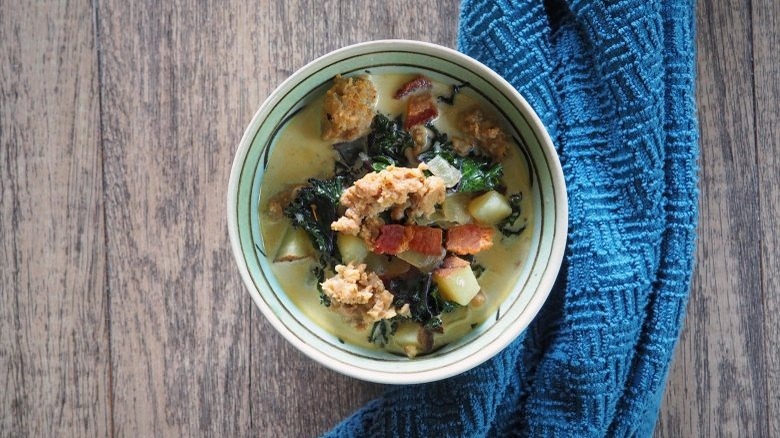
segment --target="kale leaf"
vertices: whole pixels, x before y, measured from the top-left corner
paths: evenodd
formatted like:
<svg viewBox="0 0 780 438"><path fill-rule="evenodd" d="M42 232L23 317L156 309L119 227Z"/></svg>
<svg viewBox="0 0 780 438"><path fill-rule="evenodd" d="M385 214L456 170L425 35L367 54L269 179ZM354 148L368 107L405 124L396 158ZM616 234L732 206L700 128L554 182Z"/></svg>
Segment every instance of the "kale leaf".
<svg viewBox="0 0 780 438"><path fill-rule="evenodd" d="M398 326L398 321L394 319L389 320L383 319L374 323L368 337L369 342L382 346L386 345L389 341L390 337L395 334Z"/></svg>
<svg viewBox="0 0 780 438"><path fill-rule="evenodd" d="M454 190L458 192L476 192L492 190L502 186L503 167L500 163L493 163L489 157L477 155L472 152L465 156L461 156L455 153L452 144L446 133L442 133L431 124L425 125L433 133L432 146L418 157L420 161L427 162L438 155L450 164L461 171L462 178Z"/></svg>
<svg viewBox="0 0 780 438"><path fill-rule="evenodd" d="M333 178L322 180L313 178L308 180L308 184L300 190L297 196L284 210L285 216L289 218L294 226L303 228L311 237L315 246L319 250L321 259L327 262L331 260L336 249L334 245L336 234L331 228L331 223L338 218L338 209L340 197L344 189L343 177L338 176ZM322 263L325 265L333 263Z"/></svg>
<svg viewBox="0 0 780 438"><path fill-rule="evenodd" d="M512 210L511 215L497 225L498 228L505 237L521 234L525 229L525 226L515 227L515 223L519 218L522 211L521 209L522 193L516 193L518 194L511 195L508 200Z"/></svg>
<svg viewBox="0 0 780 438"><path fill-rule="evenodd" d="M428 330L439 332L443 332L441 314L450 312L460 305L444 299L440 296L437 286L432 280L432 273L423 273L413 268L404 276L395 278L389 281L388 289L394 296L393 306L400 307L408 303L412 319Z"/></svg>
<svg viewBox="0 0 780 438"><path fill-rule="evenodd" d="M480 160L475 157L468 156L460 159L460 168L462 175L461 179L457 187L457 191L462 192L475 192L492 190L502 185L503 168L500 163L493 164L488 160Z"/></svg>
<svg viewBox="0 0 780 438"><path fill-rule="evenodd" d="M415 145L410 135L402 128L402 124L400 120L393 120L381 114L377 114L372 121L371 130L367 138L367 148L366 153L373 162L379 162L389 165L399 165L404 166L408 164L408 160L405 155L405 150Z"/></svg>
<svg viewBox="0 0 780 438"><path fill-rule="evenodd" d="M318 264L313 266L312 270L312 274L315 276L317 289L319 293L320 304L326 307L330 307L331 303L331 298L323 291L322 284L325 280L325 273L324 268Z"/></svg>
<svg viewBox="0 0 780 438"><path fill-rule="evenodd" d="M371 131L367 136L348 142L338 143L333 145L336 155L335 174L345 177L345 183L350 184L371 171L380 171L391 165L404 166L410 165L405 153L406 149L415 146L411 136L403 129L401 120L393 120L382 114L377 114L372 121Z"/></svg>

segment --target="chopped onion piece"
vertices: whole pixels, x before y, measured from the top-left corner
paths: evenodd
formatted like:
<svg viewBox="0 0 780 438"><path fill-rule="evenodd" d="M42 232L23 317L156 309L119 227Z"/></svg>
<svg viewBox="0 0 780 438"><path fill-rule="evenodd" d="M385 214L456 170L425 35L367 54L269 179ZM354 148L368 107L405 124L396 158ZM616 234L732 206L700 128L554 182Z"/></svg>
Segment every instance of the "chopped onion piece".
<svg viewBox="0 0 780 438"><path fill-rule="evenodd" d="M461 171L450 164L440 156L438 155L426 163L431 173L443 179L446 187L449 188L454 187L460 180L462 176Z"/></svg>

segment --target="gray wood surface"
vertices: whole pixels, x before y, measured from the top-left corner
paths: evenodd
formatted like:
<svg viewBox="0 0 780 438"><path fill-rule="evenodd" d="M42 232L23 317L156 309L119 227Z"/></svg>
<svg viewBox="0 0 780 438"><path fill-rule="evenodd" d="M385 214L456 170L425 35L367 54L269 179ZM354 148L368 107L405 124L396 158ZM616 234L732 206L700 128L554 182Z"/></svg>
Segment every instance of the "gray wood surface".
<svg viewBox="0 0 780 438"><path fill-rule="evenodd" d="M106 306L103 193L98 116L98 82L91 5L87 2L71 5L48 1L25 6L0 3L0 292L0 425L0 436L105 436L111 432L109 346Z"/></svg>
<svg viewBox="0 0 780 438"><path fill-rule="evenodd" d="M125 2L121 0L12 2L0 0L0 389L0 436L314 436L381 392L381 387L340 376L308 360L276 334L245 293L229 251L223 202L234 149L257 106L274 87L302 64L337 47L365 40L390 37L413 38L454 46L458 10L456 2L382 2L373 7L357 7L338 1ZM780 436L780 301L778 297L780 188L780 85L776 58L780 40L780 3L774 0L738 1L714 0L698 4L698 102L701 125L701 213L694 284L685 327L671 371L655 435L659 436Z"/></svg>
<svg viewBox="0 0 780 438"><path fill-rule="evenodd" d="M768 410L766 414L769 436L780 437L780 295L780 218L780 140L780 74L777 57L780 52L780 1L763 1L753 3L752 25L754 73L756 146L760 216L760 241L762 292L761 298L764 309L764 343L766 374L764 383L768 401Z"/></svg>
<svg viewBox="0 0 780 438"><path fill-rule="evenodd" d="M667 437L730 436L769 437L768 423L779 411L768 411L768 397L777 397L772 389L780 381L769 380L767 364L778 352L767 349L771 331L768 322L780 308L765 307L764 296L774 292L761 282L773 276L771 272L762 270L763 255L760 240L776 236L777 228L766 228L764 221L778 214L777 204L762 211L760 173L770 174L777 181L778 142L757 145L757 135L777 120L777 101L764 100L775 112L774 120L765 119L760 123L756 118L758 100L765 99L753 78L755 68L761 67L771 75L766 82L777 81L778 67L767 57L758 59L756 49L780 30L767 24L756 30L757 21L750 1L715 0L698 2L698 82L697 93L701 137L700 216L696 272L684 330L670 376L657 435ZM773 0L754 2L756 8L768 8Z"/></svg>
<svg viewBox="0 0 780 438"><path fill-rule="evenodd" d="M70 5L52 1L39 2L34 5L9 5L0 1L0 436L106 436L111 430L109 347L106 307L102 166L98 128L98 87L91 5L87 2Z"/></svg>

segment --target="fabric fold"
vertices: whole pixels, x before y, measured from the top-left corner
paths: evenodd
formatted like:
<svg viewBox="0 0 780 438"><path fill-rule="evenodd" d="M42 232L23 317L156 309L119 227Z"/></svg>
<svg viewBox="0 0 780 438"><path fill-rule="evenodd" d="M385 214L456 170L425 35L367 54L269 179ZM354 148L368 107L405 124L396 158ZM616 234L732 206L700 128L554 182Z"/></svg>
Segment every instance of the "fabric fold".
<svg viewBox="0 0 780 438"><path fill-rule="evenodd" d="M697 180L698 136L695 105L694 3L687 1L566 1L524 2L465 0L461 6L458 49L491 67L520 91L543 120L560 154L569 196L570 225L566 255L557 284L539 315L525 332L499 355L475 369L444 381L412 386L389 387L387 393L347 418L326 437L405 436L651 436L671 359L680 330L690 287L698 203Z"/></svg>

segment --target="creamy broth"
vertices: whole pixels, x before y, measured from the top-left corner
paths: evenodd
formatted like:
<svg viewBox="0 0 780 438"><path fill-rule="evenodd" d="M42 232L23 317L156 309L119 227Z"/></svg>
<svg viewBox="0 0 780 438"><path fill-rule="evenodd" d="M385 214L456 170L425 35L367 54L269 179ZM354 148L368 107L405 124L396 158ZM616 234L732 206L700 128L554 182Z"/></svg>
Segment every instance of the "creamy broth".
<svg viewBox="0 0 780 438"><path fill-rule="evenodd" d="M503 179L509 193L522 192L522 215L518 223L526 223L526 230L518 236L503 237L497 231L493 247L475 255L475 260L486 269L477 279L486 299L480 307L465 306L443 315L444 333L434 333L434 349L447 344L461 337L492 315L514 286L527 257L530 238L533 234L533 217L529 176L525 159L513 141L507 155L502 161L504 172ZM326 178L332 176L336 156L331 146L333 142L320 139L320 124L324 95L315 99L290 120L279 134L269 159L261 189L259 209L260 225L266 250L270 255L275 254L289 225L287 218L275 219L268 215L269 200L292 185L305 183L308 178ZM296 261L271 263L273 272L286 294L312 321L346 342L368 348L380 348L368 341L370 328L359 330L343 320L341 315L321 305L315 277L310 273L317 261L311 258ZM394 118L404 111L405 101L392 99L394 91L415 76L410 74L380 74L370 75L378 94L377 111ZM454 106L439 104L440 115L433 123L442 132L457 133L456 118L459 111L477 104L495 120L501 120L493 109L482 103L470 89L464 88L456 97ZM450 96L450 84L434 83L433 95ZM402 347L391 338L385 350L402 353Z"/></svg>

